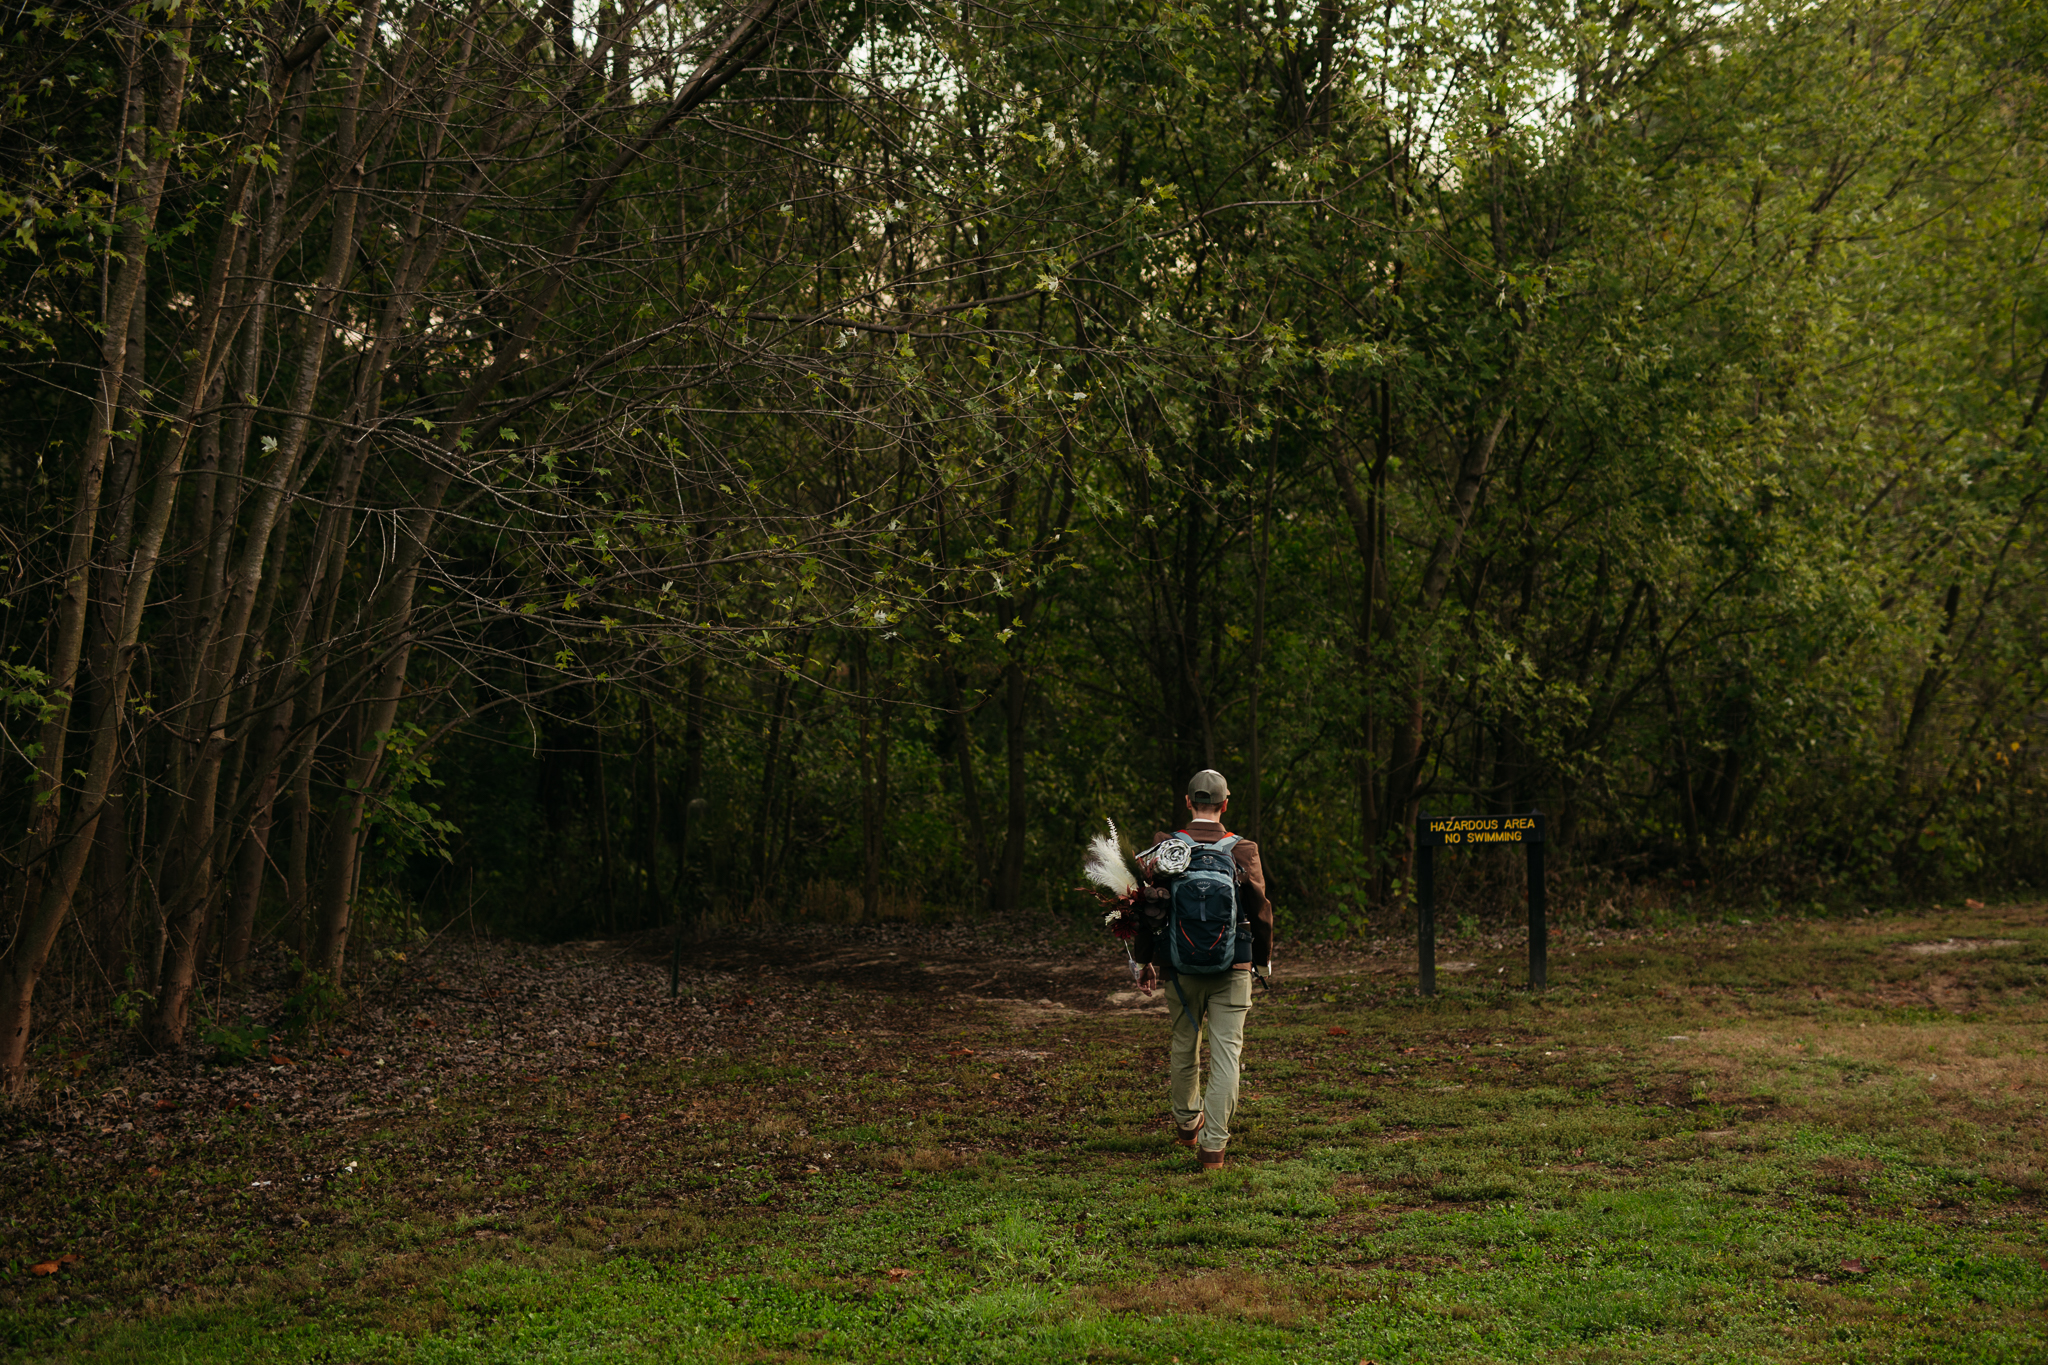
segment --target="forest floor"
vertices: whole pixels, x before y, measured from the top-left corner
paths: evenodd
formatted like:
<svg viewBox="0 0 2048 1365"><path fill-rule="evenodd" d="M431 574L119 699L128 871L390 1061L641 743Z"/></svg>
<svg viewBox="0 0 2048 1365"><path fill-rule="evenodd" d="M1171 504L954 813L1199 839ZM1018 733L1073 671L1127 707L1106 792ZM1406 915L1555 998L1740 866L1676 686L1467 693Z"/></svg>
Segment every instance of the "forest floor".
<svg viewBox="0 0 2048 1365"><path fill-rule="evenodd" d="M1548 994L1526 992L1518 934L1446 941L1439 998L1415 999L1407 944L1283 947L1281 979L1255 1005L1229 1169L1204 1178L1168 1136L1163 1006L1132 994L1112 940L1001 942L988 929L808 929L707 944L673 1002L658 942L536 947L446 937L390 965L337 1025L244 1062L122 1058L85 1040L51 1040L41 1063L70 1080L0 1120L0 1353L23 1360L188 1361L1374 1361L2040 1362L2048 1359L2048 905L1858 918L1554 934ZM259 1018L280 1008L282 976L244 1003Z"/></svg>

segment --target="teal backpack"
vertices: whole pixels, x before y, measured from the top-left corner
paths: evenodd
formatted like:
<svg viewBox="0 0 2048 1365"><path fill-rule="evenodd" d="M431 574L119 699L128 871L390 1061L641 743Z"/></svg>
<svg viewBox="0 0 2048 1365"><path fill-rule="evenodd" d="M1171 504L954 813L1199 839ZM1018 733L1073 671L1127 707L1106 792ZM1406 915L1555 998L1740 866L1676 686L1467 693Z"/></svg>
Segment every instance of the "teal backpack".
<svg viewBox="0 0 2048 1365"><path fill-rule="evenodd" d="M1231 971L1235 963L1238 922L1236 894L1236 865L1231 852L1239 837L1232 835L1213 843L1200 843L1181 831L1171 837L1191 846L1187 870L1175 877L1170 888L1168 922L1170 959L1176 972L1194 975L1216 975Z"/></svg>

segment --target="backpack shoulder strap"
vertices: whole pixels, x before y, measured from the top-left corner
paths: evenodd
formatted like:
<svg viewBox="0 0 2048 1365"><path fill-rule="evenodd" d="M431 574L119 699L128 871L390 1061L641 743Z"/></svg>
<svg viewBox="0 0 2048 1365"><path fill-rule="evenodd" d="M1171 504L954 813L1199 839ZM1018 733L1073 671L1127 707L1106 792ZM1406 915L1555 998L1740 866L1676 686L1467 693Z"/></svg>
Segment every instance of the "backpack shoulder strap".
<svg viewBox="0 0 2048 1365"><path fill-rule="evenodd" d="M1242 883L1245 879L1244 869L1236 863L1234 856L1234 847L1243 840L1240 836L1232 834L1208 846L1218 851L1230 855L1233 882Z"/></svg>
<svg viewBox="0 0 2048 1365"><path fill-rule="evenodd" d="M1172 832L1169 837L1192 846L1198 843L1184 830Z"/></svg>

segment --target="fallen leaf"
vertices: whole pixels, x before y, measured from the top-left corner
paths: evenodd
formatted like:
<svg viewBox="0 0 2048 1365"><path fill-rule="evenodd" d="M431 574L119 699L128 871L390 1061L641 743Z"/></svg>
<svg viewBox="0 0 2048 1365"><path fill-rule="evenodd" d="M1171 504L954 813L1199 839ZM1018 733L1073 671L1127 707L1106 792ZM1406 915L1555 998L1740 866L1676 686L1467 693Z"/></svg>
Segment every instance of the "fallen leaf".
<svg viewBox="0 0 2048 1365"><path fill-rule="evenodd" d="M45 1276L58 1273L61 1268L60 1263L53 1261L32 1264L29 1268L31 1274L39 1276Z"/></svg>
<svg viewBox="0 0 2048 1365"><path fill-rule="evenodd" d="M1337 1026L1333 1026L1327 1029L1328 1036L1335 1037L1344 1037L1349 1035L1349 1029Z"/></svg>
<svg viewBox="0 0 2048 1365"><path fill-rule="evenodd" d="M1865 1268L1859 1260L1842 1260L1840 1264L1840 1269L1851 1274L1861 1275L1865 1273Z"/></svg>
<svg viewBox="0 0 2048 1365"><path fill-rule="evenodd" d="M173 1101L165 1099L157 1102L154 1107L157 1112L168 1112L175 1111L179 1106Z"/></svg>
<svg viewBox="0 0 2048 1365"><path fill-rule="evenodd" d="M74 1265L80 1263L81 1258L75 1254L68 1253L57 1258L60 1265Z"/></svg>
<svg viewBox="0 0 2048 1365"><path fill-rule="evenodd" d="M145 1174L151 1178L160 1178L164 1173L161 1168L153 1165L146 1168Z"/></svg>

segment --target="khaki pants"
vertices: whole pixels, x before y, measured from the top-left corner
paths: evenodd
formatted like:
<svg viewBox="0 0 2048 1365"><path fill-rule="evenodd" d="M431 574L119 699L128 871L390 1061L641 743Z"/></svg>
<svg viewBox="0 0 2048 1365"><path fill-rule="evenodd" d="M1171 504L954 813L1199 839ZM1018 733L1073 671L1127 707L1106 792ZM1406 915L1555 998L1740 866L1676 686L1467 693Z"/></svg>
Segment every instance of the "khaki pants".
<svg viewBox="0 0 2048 1365"><path fill-rule="evenodd" d="M1237 1102L1245 1022L1251 1004L1253 972L1234 970L1215 976L1181 975L1163 985L1172 1027L1170 1050L1170 1096L1176 1122L1185 1129L1200 1112L1206 1116L1198 1141L1203 1150L1222 1151L1229 1139L1229 1124ZM1198 1084L1198 1054L1205 1027L1209 1046L1209 1075L1206 1089Z"/></svg>

